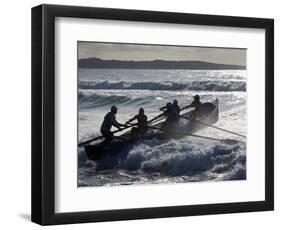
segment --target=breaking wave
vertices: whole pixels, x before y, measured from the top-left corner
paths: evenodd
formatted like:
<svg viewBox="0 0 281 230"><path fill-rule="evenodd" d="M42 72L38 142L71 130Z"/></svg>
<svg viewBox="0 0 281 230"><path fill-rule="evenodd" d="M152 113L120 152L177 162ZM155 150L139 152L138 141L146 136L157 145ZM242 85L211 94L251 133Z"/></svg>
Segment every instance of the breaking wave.
<svg viewBox="0 0 281 230"><path fill-rule="evenodd" d="M242 81L194 81L182 83L174 82L170 81L160 82L135 82L117 81L119 82L104 80L106 81L91 82L93 81L79 81L79 89L116 89L139 90L143 90L141 89L150 90L196 90L205 91L203 90L210 91L246 91L246 82Z"/></svg>
<svg viewBox="0 0 281 230"><path fill-rule="evenodd" d="M118 105L129 106L129 105L136 106L142 106L148 104L153 100L157 100L157 97L153 96L136 97L132 97L119 95L117 95L97 94L92 92L79 91L79 99L78 97L79 103L79 107L82 108L101 107L114 104L114 105Z"/></svg>
<svg viewBox="0 0 281 230"><path fill-rule="evenodd" d="M96 162L95 163L85 159L85 153L80 152L79 165L92 163L96 172L108 169L113 169L117 171L127 170L128 171L138 171L148 175L153 175L158 174L162 176L175 177L188 177L192 178L192 181L213 180L241 180L246 179L246 163L245 146L241 146L241 144L229 145L218 143L212 143L211 145L197 144L188 140L173 140L166 142L154 140L152 141L144 141L128 147L123 151L114 156L110 155Z"/></svg>

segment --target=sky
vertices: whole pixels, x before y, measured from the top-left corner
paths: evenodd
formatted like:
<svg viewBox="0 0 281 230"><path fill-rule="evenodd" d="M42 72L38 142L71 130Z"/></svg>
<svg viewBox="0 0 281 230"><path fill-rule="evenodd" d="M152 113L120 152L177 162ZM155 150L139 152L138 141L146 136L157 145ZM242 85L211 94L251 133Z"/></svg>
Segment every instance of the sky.
<svg viewBox="0 0 281 230"><path fill-rule="evenodd" d="M106 43L88 42L78 41L78 59L86 58L90 58L94 57L106 60L123 60L144 61L148 61L157 59L168 60L180 61L185 60L191 60L204 61L223 64L242 65L246 66L246 49L221 48L201 47L175 46L151 45L134 44L118 43Z"/></svg>

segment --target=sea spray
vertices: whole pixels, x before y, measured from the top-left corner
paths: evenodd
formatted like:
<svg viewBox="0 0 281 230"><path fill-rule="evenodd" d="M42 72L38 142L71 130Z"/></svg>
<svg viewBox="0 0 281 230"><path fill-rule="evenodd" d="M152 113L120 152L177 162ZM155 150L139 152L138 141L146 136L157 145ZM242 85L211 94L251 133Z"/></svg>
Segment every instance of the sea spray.
<svg viewBox="0 0 281 230"><path fill-rule="evenodd" d="M130 146L122 151L113 155L110 155L94 163L97 167L92 172L92 176L102 174L108 170L114 172L120 176L118 172L122 171L123 173L130 172L138 172L139 175L156 175L160 178L166 177L170 178L174 177L176 180L180 177L189 178L190 181L197 181L196 178L206 178L203 180L232 180L237 179L241 180L246 178L246 164L245 147L238 144L232 145L227 145L216 142L199 142L191 138L186 138L181 140L162 141L158 140L148 141L140 141L135 144ZM85 162L84 157L78 160L84 162ZM120 184L124 178L120 177L119 180ZM102 184L102 181L97 181L96 183ZM86 160L86 164L90 164Z"/></svg>

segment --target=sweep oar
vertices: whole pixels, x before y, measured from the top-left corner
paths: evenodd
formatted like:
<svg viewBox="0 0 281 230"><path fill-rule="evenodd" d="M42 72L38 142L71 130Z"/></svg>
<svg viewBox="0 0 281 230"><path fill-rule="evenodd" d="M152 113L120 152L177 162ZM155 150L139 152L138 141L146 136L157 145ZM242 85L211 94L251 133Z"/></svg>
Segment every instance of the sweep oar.
<svg viewBox="0 0 281 230"><path fill-rule="evenodd" d="M219 139L205 136L193 134L192 133L182 132L172 131L168 131L164 133L170 134L183 135L195 137L205 139L221 142L228 144L235 144L241 142L239 143L243 143L245 142L231 139ZM162 131L164 131L160 129L162 128L159 128L151 126L147 126L148 128L157 130Z"/></svg>
<svg viewBox="0 0 281 230"><path fill-rule="evenodd" d="M199 123L200 124L211 127L215 129L230 133L241 137L245 138L247 137L243 135L232 131L217 127L218 126L211 125L207 123L197 120L194 120L194 121ZM184 116L180 116L183 118L188 119L186 120L191 120L191 119Z"/></svg>

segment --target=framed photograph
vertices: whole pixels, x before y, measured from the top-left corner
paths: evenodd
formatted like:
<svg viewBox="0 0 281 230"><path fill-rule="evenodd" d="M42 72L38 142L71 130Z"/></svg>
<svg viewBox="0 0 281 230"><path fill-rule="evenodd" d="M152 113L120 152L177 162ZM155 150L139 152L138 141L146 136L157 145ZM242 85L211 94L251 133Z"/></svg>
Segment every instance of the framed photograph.
<svg viewBox="0 0 281 230"><path fill-rule="evenodd" d="M42 225L169 217L273 210L274 206L274 51L274 20L269 19L193 14L53 5L40 5L32 9L32 221Z"/></svg>

